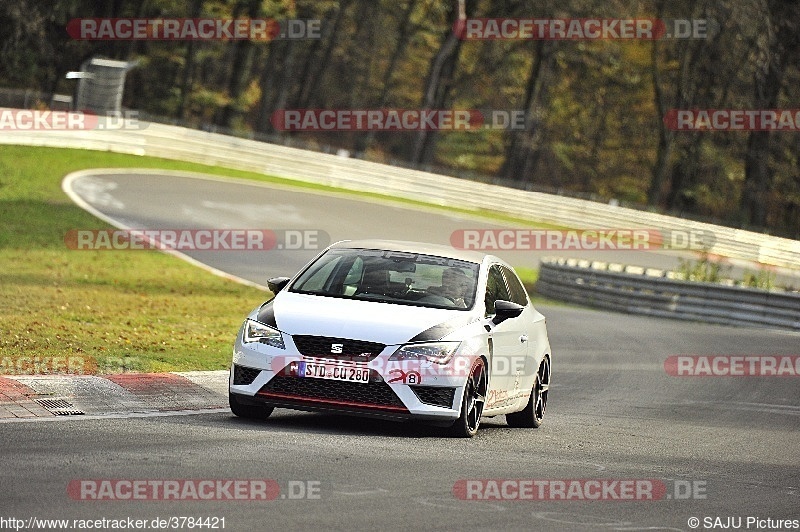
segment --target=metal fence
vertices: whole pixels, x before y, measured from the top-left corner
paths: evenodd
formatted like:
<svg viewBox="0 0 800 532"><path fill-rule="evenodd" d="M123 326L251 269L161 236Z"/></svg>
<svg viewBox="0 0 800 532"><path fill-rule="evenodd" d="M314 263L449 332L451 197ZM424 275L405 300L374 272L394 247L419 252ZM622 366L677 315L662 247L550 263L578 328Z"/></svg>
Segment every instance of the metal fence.
<svg viewBox="0 0 800 532"><path fill-rule="evenodd" d="M671 272L572 259L558 259L550 258L542 261L536 286L537 292L553 299L635 314L664 317L720 324L754 326L800 330L800 294L700 282L689 282L676 279Z"/></svg>

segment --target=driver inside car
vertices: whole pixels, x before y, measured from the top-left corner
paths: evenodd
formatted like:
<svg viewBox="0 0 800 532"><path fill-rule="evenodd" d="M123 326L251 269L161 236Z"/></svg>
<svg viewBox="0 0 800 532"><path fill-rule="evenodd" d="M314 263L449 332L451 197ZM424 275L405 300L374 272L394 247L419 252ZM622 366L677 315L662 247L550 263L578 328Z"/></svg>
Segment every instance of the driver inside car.
<svg viewBox="0 0 800 532"><path fill-rule="evenodd" d="M456 307L461 308L467 308L467 303L465 299L468 295L468 291L471 284L469 277L459 268L448 268L442 272L442 285L439 287L433 286L427 289L431 293L445 297L453 301Z"/></svg>

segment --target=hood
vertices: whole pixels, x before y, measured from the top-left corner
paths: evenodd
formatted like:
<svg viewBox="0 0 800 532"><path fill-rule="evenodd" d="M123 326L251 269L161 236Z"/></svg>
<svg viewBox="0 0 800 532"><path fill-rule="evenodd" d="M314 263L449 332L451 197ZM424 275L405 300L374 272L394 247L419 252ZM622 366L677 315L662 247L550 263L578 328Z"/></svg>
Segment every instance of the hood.
<svg viewBox="0 0 800 532"><path fill-rule="evenodd" d="M257 311L259 321L269 324L290 335L298 334L356 339L377 342L389 345L404 343L410 341L428 341L438 339L458 327L465 325L474 319L474 311L442 309L319 296L283 291Z"/></svg>

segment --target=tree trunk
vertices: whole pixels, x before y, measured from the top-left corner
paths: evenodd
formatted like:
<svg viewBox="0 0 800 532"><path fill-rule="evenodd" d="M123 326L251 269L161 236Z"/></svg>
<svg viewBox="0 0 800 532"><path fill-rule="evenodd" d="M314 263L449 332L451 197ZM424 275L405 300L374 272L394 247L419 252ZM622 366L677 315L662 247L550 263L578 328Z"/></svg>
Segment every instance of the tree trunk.
<svg viewBox="0 0 800 532"><path fill-rule="evenodd" d="M346 69L349 73L351 81L347 96L349 109L359 109L370 99L372 65L375 60L376 32L375 15L376 3L372 0L361 0L358 4L355 16L355 29L349 51Z"/></svg>
<svg viewBox="0 0 800 532"><path fill-rule="evenodd" d="M391 89L391 80L395 72L396 65L405 52L410 34L409 30L412 12L416 4L417 0L409 0L406 9L403 14L401 23L398 30L397 44L396 45L384 74L381 85L381 90L378 100L378 108L384 108L388 103L389 96ZM363 153L374 141L376 135L375 131L370 130L364 134L358 135L355 142L354 149L356 153Z"/></svg>
<svg viewBox="0 0 800 532"><path fill-rule="evenodd" d="M658 140L656 160L652 173L652 178L647 193L647 200L649 205L658 205L661 199L663 185L669 173L673 148L674 133L668 128L664 120L667 111L664 96L659 66L660 45L658 39L652 41L651 48L651 70L654 93L654 100L658 122ZM664 1L660 0L657 4L656 19L662 19L664 11Z"/></svg>
<svg viewBox="0 0 800 532"><path fill-rule="evenodd" d="M528 76L525 95L522 109L525 113L525 131L509 131L510 141L507 148L505 158L499 174L502 178L512 180L524 180L526 175L525 171L526 163L529 157L535 134L536 114L534 107L539 102L543 85L542 80L543 66L547 57L549 57L549 47L544 40L537 40L535 52L530 71Z"/></svg>
<svg viewBox="0 0 800 532"><path fill-rule="evenodd" d="M297 55L298 47L296 40L286 40L282 50L285 55L280 75L280 84L277 97L275 102L273 108L277 110L286 108L288 102L293 80L292 72L293 73Z"/></svg>
<svg viewBox="0 0 800 532"><path fill-rule="evenodd" d="M187 99L191 90L191 84L194 68L197 45L194 40L188 40L186 47L186 51L184 59L184 66L182 73L180 87L180 99L177 114L179 118L184 119L186 118ZM202 0L193 0L191 11L191 18L199 18L201 13L202 5Z"/></svg>
<svg viewBox="0 0 800 532"><path fill-rule="evenodd" d="M462 41L453 29L456 22L462 22L466 20L466 11L465 0L458 0L449 30L432 62L425 89L422 105L422 110L440 109L444 106L452 84L452 77L457 63ZM430 161L435 131L429 131L421 129L417 135L410 161L412 165L417 166Z"/></svg>
<svg viewBox="0 0 800 532"><path fill-rule="evenodd" d="M676 84L675 107L679 109L697 108L708 109L715 103L714 94L719 87L721 65L718 59L721 52L720 34L709 40L685 41L681 43L682 48L679 74ZM683 132L681 147L676 147L673 141L671 151L679 151L678 162L673 166L665 153L660 155L665 158L665 172L671 175L665 202L668 209L683 212L687 210L693 211L697 201L695 188L703 161L702 156L704 143L708 142L709 132Z"/></svg>
<svg viewBox="0 0 800 532"><path fill-rule="evenodd" d="M274 109L272 103L276 96L276 87L275 83L278 63L277 54L278 45L274 42L268 44L269 48L264 67L259 78L259 85L261 92L258 109L258 114L256 120L256 130L262 132L270 132L274 131L271 122L271 116Z"/></svg>
<svg viewBox="0 0 800 532"><path fill-rule="evenodd" d="M757 66L754 76L754 91L753 108L758 109L776 109L786 67L790 57L795 56L800 46L800 39L797 34L800 29L800 7L793 3L780 0L769 0L767 4L768 25L770 29L761 60ZM763 227L767 225L768 201L768 194L773 178L773 172L769 164L772 133L768 131L752 131L749 135L745 160L745 178L740 205L743 220L746 224Z"/></svg>
<svg viewBox="0 0 800 532"><path fill-rule="evenodd" d="M301 79L302 83L299 95L294 102L294 106L300 108L307 108L314 102L319 83L328 67L332 53L342 32L339 29L352 0L342 0L333 19L333 23L324 26L331 29L313 45L305 63ZM322 52L318 58L316 52L324 40L325 44Z"/></svg>
<svg viewBox="0 0 800 532"><path fill-rule="evenodd" d="M250 75L252 56L254 48L253 42L249 40L241 40L234 43L235 51L227 88L229 102L223 110L222 125L226 127L231 127L237 117L241 116L242 112L239 100L247 85ZM260 13L261 0L242 0L240 7L245 10L250 18L258 18Z"/></svg>

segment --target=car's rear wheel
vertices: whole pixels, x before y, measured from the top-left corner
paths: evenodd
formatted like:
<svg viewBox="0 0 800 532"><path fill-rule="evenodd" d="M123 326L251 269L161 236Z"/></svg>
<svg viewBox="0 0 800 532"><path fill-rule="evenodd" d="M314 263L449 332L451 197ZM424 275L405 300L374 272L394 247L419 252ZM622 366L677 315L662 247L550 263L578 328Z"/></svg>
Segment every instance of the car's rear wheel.
<svg viewBox="0 0 800 532"><path fill-rule="evenodd" d="M248 405L240 403L234 394L229 394L229 405L232 413L238 417L249 419L253 419L262 420L268 418L274 410L274 407L255 405Z"/></svg>
<svg viewBox="0 0 800 532"><path fill-rule="evenodd" d="M459 419L451 426L451 432L454 436L468 438L473 437L477 432L479 427L484 406L488 385L488 381L485 364L483 358L478 358L473 365L466 383L461 406L461 413Z"/></svg>
<svg viewBox="0 0 800 532"><path fill-rule="evenodd" d="M523 428L537 428L541 426L546 409L551 375L550 362L549 358L545 356L541 363L537 372L531 395L527 404L523 410L506 415L506 419L509 426Z"/></svg>

